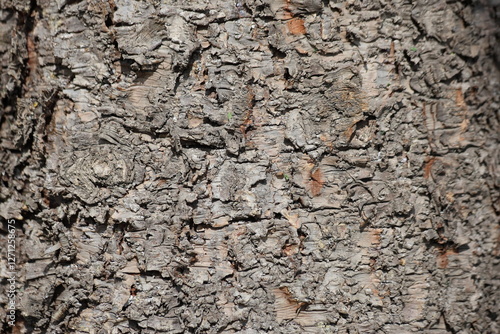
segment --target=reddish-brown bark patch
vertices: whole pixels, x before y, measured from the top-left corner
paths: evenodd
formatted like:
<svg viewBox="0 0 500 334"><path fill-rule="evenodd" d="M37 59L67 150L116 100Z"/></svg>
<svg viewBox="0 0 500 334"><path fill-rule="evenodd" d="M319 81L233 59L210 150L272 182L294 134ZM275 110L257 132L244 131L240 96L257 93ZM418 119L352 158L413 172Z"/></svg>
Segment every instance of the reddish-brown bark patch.
<svg viewBox="0 0 500 334"><path fill-rule="evenodd" d="M322 188L324 184L323 174L319 168L318 168L311 173L311 179L310 183L311 193L314 196L318 196L321 192Z"/></svg>
<svg viewBox="0 0 500 334"><path fill-rule="evenodd" d="M495 256L499 256L500 254L500 229L497 225L496 229L497 235L496 239L495 246L492 253Z"/></svg>
<svg viewBox="0 0 500 334"><path fill-rule="evenodd" d="M444 248L439 250L439 254L437 258L437 263L438 267L442 269L447 268L447 267L449 263L449 256L458 254L457 250L454 248Z"/></svg>
<svg viewBox="0 0 500 334"><path fill-rule="evenodd" d="M285 5L284 3L283 10L284 14L283 19L289 19L293 18L293 13L291 12L290 5L291 1L289 0L285 0Z"/></svg>
<svg viewBox="0 0 500 334"><path fill-rule="evenodd" d="M465 102L462 90L461 88L457 88L455 92L455 101L457 106L461 108L465 108L466 105Z"/></svg>
<svg viewBox="0 0 500 334"><path fill-rule="evenodd" d="M299 251L299 246L295 244L291 244L293 245L286 245L283 249L283 253L287 256L291 256L298 253Z"/></svg>
<svg viewBox="0 0 500 334"><path fill-rule="evenodd" d="M306 30L304 24L304 20L303 20L299 18L293 18L287 21L287 23L288 30L289 30L291 34L296 35L302 35L306 33Z"/></svg>
<svg viewBox="0 0 500 334"><path fill-rule="evenodd" d="M249 139L247 137L247 132L252 129L254 125L253 118L253 110L255 103L255 95L251 87L250 86L247 95L247 104L248 108L245 112L245 115L242 122L240 126L240 130L245 138L245 139Z"/></svg>
<svg viewBox="0 0 500 334"><path fill-rule="evenodd" d="M371 229L370 232L372 243L372 245L376 246L380 245L382 229L374 228L376 229Z"/></svg>
<svg viewBox="0 0 500 334"><path fill-rule="evenodd" d="M27 35L27 47L28 57L27 66L29 70L29 75L27 79L27 83L29 84L33 79L36 70L38 66L38 58L36 50L36 46L32 34Z"/></svg>
<svg viewBox="0 0 500 334"><path fill-rule="evenodd" d="M431 173L432 167L436 160L436 157L428 157L424 166L424 178L428 179L431 175Z"/></svg>

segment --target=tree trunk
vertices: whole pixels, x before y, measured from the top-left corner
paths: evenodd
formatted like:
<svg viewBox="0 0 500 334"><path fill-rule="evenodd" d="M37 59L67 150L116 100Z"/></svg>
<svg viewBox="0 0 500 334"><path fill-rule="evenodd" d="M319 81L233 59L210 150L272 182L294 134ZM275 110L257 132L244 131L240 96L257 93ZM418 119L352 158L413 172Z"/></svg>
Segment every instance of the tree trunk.
<svg viewBox="0 0 500 334"><path fill-rule="evenodd" d="M3 219L0 312L2 333L391 333L499 333L500 269L499 29L500 7L496 1L409 0L236 0L232 1L122 0L2 0L0 14L2 183L0 213ZM16 322L9 321L8 280L13 272L16 279ZM7 245L15 220L16 270L8 266Z"/></svg>

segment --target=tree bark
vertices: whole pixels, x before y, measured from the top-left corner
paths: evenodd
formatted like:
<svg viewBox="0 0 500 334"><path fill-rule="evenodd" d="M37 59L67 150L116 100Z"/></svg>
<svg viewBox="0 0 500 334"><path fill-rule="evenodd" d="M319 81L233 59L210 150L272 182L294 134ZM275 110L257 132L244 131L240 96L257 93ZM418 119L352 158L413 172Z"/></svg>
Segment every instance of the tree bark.
<svg viewBox="0 0 500 334"><path fill-rule="evenodd" d="M2 0L0 13L1 99L1 150L2 180L0 214L3 219L0 312L3 333L462 333L499 333L500 269L499 23L500 7L496 1L408 0L237 0L233 1L121 0ZM8 323L7 266L8 220L15 220L17 248L17 295L15 327Z"/></svg>

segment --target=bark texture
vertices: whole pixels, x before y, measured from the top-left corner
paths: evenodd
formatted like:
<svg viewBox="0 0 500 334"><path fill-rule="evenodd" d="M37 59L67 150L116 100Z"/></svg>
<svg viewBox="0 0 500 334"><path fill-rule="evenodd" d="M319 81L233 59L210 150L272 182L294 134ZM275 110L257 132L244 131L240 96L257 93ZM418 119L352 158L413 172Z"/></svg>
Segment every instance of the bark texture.
<svg viewBox="0 0 500 334"><path fill-rule="evenodd" d="M231 1L125 0L2 0L0 13L1 101L1 151L2 179L0 217L16 220L20 231L18 322L12 329L7 325L5 309L0 308L3 333L433 333L499 333L500 269L499 22L500 8L495 1L407 0L235 0ZM0 306L7 304L6 293L0 294ZM5 256L0 271L5 278ZM6 246L6 234L2 232L0 240Z"/></svg>

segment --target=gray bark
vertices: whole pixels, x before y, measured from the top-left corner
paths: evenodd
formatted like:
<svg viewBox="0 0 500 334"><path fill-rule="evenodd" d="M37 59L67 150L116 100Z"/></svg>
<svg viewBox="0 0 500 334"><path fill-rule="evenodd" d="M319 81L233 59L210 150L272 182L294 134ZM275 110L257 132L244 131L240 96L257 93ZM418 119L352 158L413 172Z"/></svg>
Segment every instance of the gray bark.
<svg viewBox="0 0 500 334"><path fill-rule="evenodd" d="M7 284L2 278L0 318L4 333L459 333L500 333L498 322L500 294L499 39L500 7L495 2L439 0L418 1L250 0L221 1L133 0L2 0L0 13L2 186L0 197L0 217L16 220L18 228L18 294L16 327L11 328L6 320ZM5 223L0 238L2 251L8 243ZM0 274L7 278L4 250Z"/></svg>

